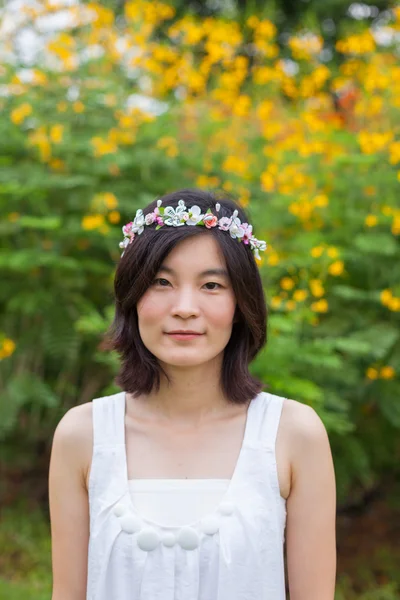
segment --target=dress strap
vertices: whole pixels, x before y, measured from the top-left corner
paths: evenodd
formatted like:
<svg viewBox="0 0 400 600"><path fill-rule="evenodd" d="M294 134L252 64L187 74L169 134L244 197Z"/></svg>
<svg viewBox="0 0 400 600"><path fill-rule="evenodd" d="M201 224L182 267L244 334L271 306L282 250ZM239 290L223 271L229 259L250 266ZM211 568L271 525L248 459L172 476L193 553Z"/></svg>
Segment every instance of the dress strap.
<svg viewBox="0 0 400 600"><path fill-rule="evenodd" d="M275 448L276 440L280 419L285 398L265 392L261 392L255 400L252 418L252 425L248 441L249 445L259 445L275 453Z"/></svg>
<svg viewBox="0 0 400 600"><path fill-rule="evenodd" d="M93 425L93 436L94 446L100 446L109 445L113 446L124 443L125 398L125 392L120 392L113 395L93 399L92 403Z"/></svg>

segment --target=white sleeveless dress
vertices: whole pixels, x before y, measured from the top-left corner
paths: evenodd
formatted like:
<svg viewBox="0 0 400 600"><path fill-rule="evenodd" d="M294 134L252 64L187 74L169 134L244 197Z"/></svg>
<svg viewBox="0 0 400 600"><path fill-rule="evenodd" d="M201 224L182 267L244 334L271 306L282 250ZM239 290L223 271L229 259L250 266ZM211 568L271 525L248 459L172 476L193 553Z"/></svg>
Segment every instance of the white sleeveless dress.
<svg viewBox="0 0 400 600"><path fill-rule="evenodd" d="M234 473L219 502L214 508L195 520L178 526L159 523L140 514L132 501L127 469L125 438L125 391L110 396L94 399L92 404L94 444L89 484L90 532L88 552L87 600L285 600L284 554L283 549L286 520L286 501L280 494L275 452L276 437L284 398L264 392L253 398L248 408L244 438Z"/></svg>
<svg viewBox="0 0 400 600"><path fill-rule="evenodd" d="M205 514L212 512L222 499L230 482L230 479L155 479L129 479L130 495L136 512L148 520L162 524L179 527L196 520L201 520Z"/></svg>

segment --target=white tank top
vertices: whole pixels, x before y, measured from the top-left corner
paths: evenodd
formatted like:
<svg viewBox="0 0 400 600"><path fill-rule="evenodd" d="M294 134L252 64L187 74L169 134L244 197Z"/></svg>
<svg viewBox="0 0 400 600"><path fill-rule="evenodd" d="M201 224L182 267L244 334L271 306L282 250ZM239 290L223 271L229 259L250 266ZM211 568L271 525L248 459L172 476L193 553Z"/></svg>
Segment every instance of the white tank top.
<svg viewBox="0 0 400 600"><path fill-rule="evenodd" d="M275 452L276 437L284 399L263 391L253 398L248 408L245 432L238 460L232 477L217 504L196 518L176 526L167 525L143 515L133 503L127 469L125 438L125 391L110 396L94 399L92 404L94 445L89 484L90 531L88 557L87 600L285 600L284 549L284 537L286 521L286 501L280 494Z"/></svg>

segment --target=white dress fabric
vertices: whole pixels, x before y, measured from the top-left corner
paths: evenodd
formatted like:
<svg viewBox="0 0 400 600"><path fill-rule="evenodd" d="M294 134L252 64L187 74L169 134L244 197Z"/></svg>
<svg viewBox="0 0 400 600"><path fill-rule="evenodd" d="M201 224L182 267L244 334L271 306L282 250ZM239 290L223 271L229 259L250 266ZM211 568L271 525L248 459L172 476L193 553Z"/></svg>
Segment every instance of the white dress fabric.
<svg viewBox="0 0 400 600"><path fill-rule="evenodd" d="M215 507L196 519L179 526L169 526L144 517L137 509L132 501L127 469L125 438L125 391L113 395L94 399L92 403L94 444L89 484L90 533L88 555L87 600L285 600L284 551L284 539L286 522L286 501L280 494L275 451L276 437L284 399L266 392L259 393L249 404L244 437L239 456L232 478Z"/></svg>
<svg viewBox="0 0 400 600"><path fill-rule="evenodd" d="M149 521L178 527L197 520L201 520L205 514L211 513L222 499L230 482L228 479L129 479L130 496L136 512Z"/></svg>

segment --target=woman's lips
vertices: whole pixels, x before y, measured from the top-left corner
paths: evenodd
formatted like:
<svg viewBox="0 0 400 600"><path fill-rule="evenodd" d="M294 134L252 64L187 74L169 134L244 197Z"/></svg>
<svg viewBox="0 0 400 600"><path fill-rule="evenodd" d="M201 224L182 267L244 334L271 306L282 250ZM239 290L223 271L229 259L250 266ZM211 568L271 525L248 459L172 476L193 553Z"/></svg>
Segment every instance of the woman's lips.
<svg viewBox="0 0 400 600"><path fill-rule="evenodd" d="M177 340L182 340L186 341L200 337L203 334L186 334L178 333L176 334L170 333L166 335L168 335L173 338Z"/></svg>

